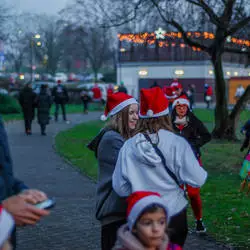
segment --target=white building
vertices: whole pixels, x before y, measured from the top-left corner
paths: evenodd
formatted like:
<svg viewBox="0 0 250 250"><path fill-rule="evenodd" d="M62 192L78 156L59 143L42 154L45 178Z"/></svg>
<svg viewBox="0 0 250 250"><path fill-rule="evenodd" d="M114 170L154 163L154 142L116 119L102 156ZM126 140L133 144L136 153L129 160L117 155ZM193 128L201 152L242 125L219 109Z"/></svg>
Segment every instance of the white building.
<svg viewBox="0 0 250 250"><path fill-rule="evenodd" d="M197 101L203 100L204 83L214 85L214 74L213 67L209 58L205 53L195 48L191 48L183 44L182 40L175 37L170 39L167 38L163 43L158 43L158 47L153 43L144 42L138 38L136 33L132 39L130 34L120 35L120 43L119 62L117 66L117 77L118 83L122 81L127 88L129 93L136 97L140 96L138 91L142 88L148 88L156 81L160 86L169 85L174 78L178 78L186 90L189 84L194 84L196 87L197 97ZM250 69L245 69L246 57L235 54L225 54L223 58L223 66L225 79L237 76L250 76Z"/></svg>

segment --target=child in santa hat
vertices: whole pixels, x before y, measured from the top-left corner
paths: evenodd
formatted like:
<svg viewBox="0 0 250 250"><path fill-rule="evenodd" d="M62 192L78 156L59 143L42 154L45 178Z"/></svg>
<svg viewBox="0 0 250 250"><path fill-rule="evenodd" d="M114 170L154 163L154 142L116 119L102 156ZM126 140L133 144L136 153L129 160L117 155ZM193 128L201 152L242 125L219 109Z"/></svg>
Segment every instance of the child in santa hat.
<svg viewBox="0 0 250 250"><path fill-rule="evenodd" d="M200 158L201 156L200 148L211 140L211 136L207 129L204 125L190 110L190 103L186 96L184 95L176 99L173 104L173 111L171 115L172 119L172 124L175 131L177 133L183 137L188 141L191 146L193 150L195 155L201 164ZM205 233L206 229L202 221L202 203L200 195L200 188L195 188L189 185L186 185L187 191L191 204L194 215L196 219L196 233Z"/></svg>
<svg viewBox="0 0 250 250"><path fill-rule="evenodd" d="M126 222L126 201L118 196L113 189L112 184L112 176L118 156L120 150L126 140L131 137L133 132L136 127L138 119L138 103L133 97L122 92L118 92L110 95L108 95L105 112L106 113L102 116L103 120L110 118L104 129L102 129L98 135L92 140L88 146L90 150L94 151L98 161L98 176L96 202L96 217L101 223L101 240L102 250L110 250L114 246L116 239L116 232L119 227Z"/></svg>
<svg viewBox="0 0 250 250"><path fill-rule="evenodd" d="M139 121L135 136L126 141L119 154L113 177L113 189L122 197L127 197L133 192L142 190L159 192L168 206L170 219L169 228L173 230L170 238L171 242L183 246L186 238L188 229L186 209L188 202L184 195L184 191L180 188L180 184L186 183L194 187L200 187L205 183L207 176L206 172L199 164L190 146L186 140L174 133L169 116L168 101L163 92L160 88L142 89L140 101Z"/></svg>
<svg viewBox="0 0 250 250"><path fill-rule="evenodd" d="M14 221L11 215L4 209L3 209L1 205L0 206L0 250L11 250L12 248L10 243L8 240L14 227Z"/></svg>
<svg viewBox="0 0 250 250"><path fill-rule="evenodd" d="M128 197L127 201L128 205L127 212L127 223L119 228L117 235L117 241L115 246L113 250L144 250L148 249L157 250L179 250L183 249L179 246L170 242L167 233L166 235L168 220L168 210L165 202L158 193L154 192L144 191L138 191L133 193Z"/></svg>

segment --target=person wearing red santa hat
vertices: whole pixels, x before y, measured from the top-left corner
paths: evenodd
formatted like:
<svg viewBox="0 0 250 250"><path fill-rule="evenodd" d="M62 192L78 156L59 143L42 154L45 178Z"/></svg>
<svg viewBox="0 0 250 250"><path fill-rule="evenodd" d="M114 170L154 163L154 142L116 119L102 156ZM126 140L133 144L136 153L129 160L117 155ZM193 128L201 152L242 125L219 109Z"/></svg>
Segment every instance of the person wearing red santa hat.
<svg viewBox="0 0 250 250"><path fill-rule="evenodd" d="M93 151L94 151L98 161L98 176L96 202L96 217L101 223L101 240L102 250L110 250L114 246L116 239L116 232L119 227L126 222L126 201L118 196L113 189L112 184L112 176L118 156L119 152L125 141L132 136L132 134L136 127L138 120L138 103L133 97L122 92L118 92L110 95L108 95L105 112L102 118L109 120L104 129L102 129L98 135L89 143L88 148Z"/></svg>
<svg viewBox="0 0 250 250"><path fill-rule="evenodd" d="M168 99L169 105L169 111L171 114L172 110L172 105L174 101L178 96L175 92L174 88L170 86L166 86L163 88L163 92L164 92L167 99Z"/></svg>
<svg viewBox="0 0 250 250"><path fill-rule="evenodd" d="M174 79L170 86L172 90L173 90L175 95L179 96L183 94L184 93L183 91L183 87L181 83L179 83L178 79Z"/></svg>
<svg viewBox="0 0 250 250"><path fill-rule="evenodd" d="M173 111L171 115L172 119L173 129L174 127L175 132L179 134L187 140L191 146L195 155L199 161L200 165L202 165L200 159L201 155L200 148L211 140L211 136L209 132L202 122L190 111L190 103L186 96L184 95L176 99L173 104ZM206 229L202 221L202 203L200 195L200 188L195 188L189 185L186 185L187 192L189 197L194 215L196 219L196 233L205 233Z"/></svg>
<svg viewBox="0 0 250 250"><path fill-rule="evenodd" d="M12 248L11 244L9 240L11 233L14 228L14 221L11 215L0 205L0 250L11 250Z"/></svg>
<svg viewBox="0 0 250 250"><path fill-rule="evenodd" d="M159 192L165 201L169 211L170 220L169 227L173 233L170 236L170 241L183 247L188 232L187 221L187 213L186 209L188 202L184 195L184 191L180 188L180 184L186 183L194 187L200 187L205 183L207 176L206 172L199 164L188 142L183 138L174 133L169 115L168 101L161 89L156 87L151 89L142 89L140 99L140 108L139 115L140 119L134 136L126 141L124 145L120 151L113 176L113 187L119 196L123 197L127 197L133 192L142 190Z"/></svg>
<svg viewBox="0 0 250 250"><path fill-rule="evenodd" d="M117 234L117 241L115 246L112 250L144 250L148 249L157 250L179 250L183 249L179 246L170 242L167 234L166 234L168 222L168 210L165 202L158 193L154 192L144 191L138 191L133 193L128 197L127 201L128 205L127 212L127 223L120 227Z"/></svg>

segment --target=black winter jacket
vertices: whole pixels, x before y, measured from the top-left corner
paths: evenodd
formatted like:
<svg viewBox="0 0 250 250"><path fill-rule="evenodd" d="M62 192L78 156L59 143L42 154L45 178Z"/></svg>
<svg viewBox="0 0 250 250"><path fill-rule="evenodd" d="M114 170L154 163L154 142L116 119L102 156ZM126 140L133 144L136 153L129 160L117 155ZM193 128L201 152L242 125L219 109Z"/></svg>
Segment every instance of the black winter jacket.
<svg viewBox="0 0 250 250"><path fill-rule="evenodd" d="M90 150L94 151L98 161L98 177L96 199L96 218L101 221L101 225L106 225L117 221L126 220L126 207L127 209L126 199L118 196L114 190L112 186L112 177L118 157L119 152L123 145L125 140L119 133L109 129L105 128L92 140L88 146Z"/></svg>
<svg viewBox="0 0 250 250"><path fill-rule="evenodd" d="M10 153L7 136L2 120L0 115L0 202L5 199L13 195L17 194L23 190L28 188L23 182L15 178L13 173L12 164L12 159Z"/></svg>
<svg viewBox="0 0 250 250"><path fill-rule="evenodd" d="M204 125L192 112L188 111L187 116L188 123L187 124L183 129L184 130L180 130L174 122L176 117L176 113L175 110L172 114L172 122L175 132L185 138L190 144L196 156L198 157L201 155L200 148L211 140L211 135L207 129Z"/></svg>

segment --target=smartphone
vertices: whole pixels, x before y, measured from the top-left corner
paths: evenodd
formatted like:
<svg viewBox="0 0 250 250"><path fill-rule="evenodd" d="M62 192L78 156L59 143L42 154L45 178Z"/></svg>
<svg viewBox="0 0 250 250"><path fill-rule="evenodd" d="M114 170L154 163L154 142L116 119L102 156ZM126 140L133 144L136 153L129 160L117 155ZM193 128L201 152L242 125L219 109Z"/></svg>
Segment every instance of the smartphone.
<svg viewBox="0 0 250 250"><path fill-rule="evenodd" d="M35 208L36 207L40 209L50 209L54 207L56 203L54 199L48 199L40 203L35 204Z"/></svg>

